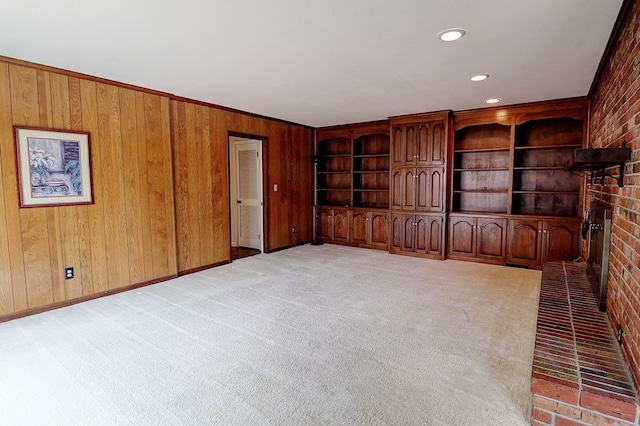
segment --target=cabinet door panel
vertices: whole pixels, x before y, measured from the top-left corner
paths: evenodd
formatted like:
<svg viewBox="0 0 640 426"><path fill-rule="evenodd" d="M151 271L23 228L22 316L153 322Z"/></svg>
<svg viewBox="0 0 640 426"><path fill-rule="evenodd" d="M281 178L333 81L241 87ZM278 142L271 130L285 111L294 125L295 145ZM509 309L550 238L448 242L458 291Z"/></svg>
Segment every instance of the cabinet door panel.
<svg viewBox="0 0 640 426"><path fill-rule="evenodd" d="M432 211L444 212L445 208L444 196L445 190L445 183L444 168L434 168L430 169L429 184L429 188L430 192L429 197L429 210Z"/></svg>
<svg viewBox="0 0 640 426"><path fill-rule="evenodd" d="M354 211L352 214L352 218L350 230L351 232L351 242L363 244L368 244L368 220L367 213L365 212Z"/></svg>
<svg viewBox="0 0 640 426"><path fill-rule="evenodd" d="M438 216L416 215L416 251L424 254L441 256L443 254L442 239L442 228L443 218Z"/></svg>
<svg viewBox="0 0 640 426"><path fill-rule="evenodd" d="M333 221L334 225L333 234L334 232L333 239L341 241L348 241L349 231L348 223L349 225L348 215L346 210L334 210L334 214Z"/></svg>
<svg viewBox="0 0 640 426"><path fill-rule="evenodd" d="M420 123L418 127L416 146L417 156L417 166L423 166L444 165L446 157L446 134L443 120L434 122Z"/></svg>
<svg viewBox="0 0 640 426"><path fill-rule="evenodd" d="M508 238L509 244L508 262L528 264L531 265L539 265L541 262L541 239L542 233L540 221L532 220L509 220L509 234Z"/></svg>
<svg viewBox="0 0 640 426"><path fill-rule="evenodd" d="M474 218L462 217L450 217L449 236L449 254L461 256L466 256L473 257L476 255L475 240L475 231L476 219Z"/></svg>
<svg viewBox="0 0 640 426"><path fill-rule="evenodd" d="M391 172L391 209L402 209L403 207L403 169L393 169Z"/></svg>
<svg viewBox="0 0 640 426"><path fill-rule="evenodd" d="M415 247L414 228L415 228L414 221L415 220L413 216L405 216L403 223L402 246L402 251L415 251Z"/></svg>
<svg viewBox="0 0 640 426"><path fill-rule="evenodd" d="M333 238L333 234L332 219L333 219L331 210L327 211L321 210L318 212L317 231L318 235L321 239L325 239L330 240Z"/></svg>
<svg viewBox="0 0 640 426"><path fill-rule="evenodd" d="M392 131L391 148L391 162L392 166L400 166L404 164L404 153L403 146L405 142L405 134L403 126L394 126Z"/></svg>
<svg viewBox="0 0 640 426"><path fill-rule="evenodd" d="M370 244L373 246L384 248L388 245L389 241L388 236L388 217L386 213L382 213L372 212L370 215L370 229L371 233L370 240Z"/></svg>
<svg viewBox="0 0 640 426"><path fill-rule="evenodd" d="M391 232L391 239L390 243L392 250L398 251L402 249L403 245L404 221L404 215L392 215Z"/></svg>
<svg viewBox="0 0 640 426"><path fill-rule="evenodd" d="M416 160L417 153L415 148L416 142L416 129L415 125L411 124L405 126L405 137L403 146L404 152L404 164L414 164Z"/></svg>
<svg viewBox="0 0 640 426"><path fill-rule="evenodd" d="M412 167L410 168L403 168L401 173L401 186L402 208L406 210L411 210L415 209L416 180L414 174L416 170Z"/></svg>
<svg viewBox="0 0 640 426"><path fill-rule="evenodd" d="M415 209L421 211L430 211L430 170L425 168L420 168L416 170L414 179L415 183Z"/></svg>
<svg viewBox="0 0 640 426"><path fill-rule="evenodd" d="M544 245L543 260L555 261L562 260L571 261L577 258L579 234L579 223L565 222L545 221L544 226Z"/></svg>
<svg viewBox="0 0 640 426"><path fill-rule="evenodd" d="M478 257L504 260L506 257L506 220L501 218L478 218L476 230L477 240L477 253Z"/></svg>

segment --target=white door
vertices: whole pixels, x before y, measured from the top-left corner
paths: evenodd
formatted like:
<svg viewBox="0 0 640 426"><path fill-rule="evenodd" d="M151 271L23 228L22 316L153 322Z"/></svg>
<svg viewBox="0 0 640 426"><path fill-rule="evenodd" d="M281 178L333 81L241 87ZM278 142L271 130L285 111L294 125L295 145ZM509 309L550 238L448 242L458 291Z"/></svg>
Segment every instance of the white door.
<svg viewBox="0 0 640 426"><path fill-rule="evenodd" d="M261 234L262 228L262 196L261 141L251 141L247 142L237 143L236 147L237 175L238 230L239 236L239 245L243 247L258 249L262 250L262 238Z"/></svg>

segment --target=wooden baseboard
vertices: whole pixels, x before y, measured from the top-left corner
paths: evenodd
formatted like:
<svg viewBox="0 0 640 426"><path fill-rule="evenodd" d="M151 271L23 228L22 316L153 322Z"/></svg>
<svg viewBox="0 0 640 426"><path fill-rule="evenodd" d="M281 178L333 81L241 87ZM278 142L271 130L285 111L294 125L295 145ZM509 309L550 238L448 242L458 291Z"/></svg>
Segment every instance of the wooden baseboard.
<svg viewBox="0 0 640 426"><path fill-rule="evenodd" d="M18 312L0 316L0 323L5 322L24 317L68 306L87 301L139 288L155 284L176 278L178 275L172 275L138 283L131 285L89 295L76 298L39 307L25 310Z"/></svg>
<svg viewBox="0 0 640 426"><path fill-rule="evenodd" d="M182 276L198 272L222 265L228 264L231 262L228 260L210 264L178 272L178 276Z"/></svg>

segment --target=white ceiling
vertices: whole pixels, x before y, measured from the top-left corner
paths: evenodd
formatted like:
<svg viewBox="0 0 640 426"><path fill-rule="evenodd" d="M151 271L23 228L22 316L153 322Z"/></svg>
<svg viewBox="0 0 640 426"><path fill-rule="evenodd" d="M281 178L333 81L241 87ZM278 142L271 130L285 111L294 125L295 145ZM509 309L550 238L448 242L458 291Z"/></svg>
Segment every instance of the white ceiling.
<svg viewBox="0 0 640 426"><path fill-rule="evenodd" d="M21 59L167 92L181 96L308 125L319 126L383 119L389 116L446 109L460 110L483 107L485 98L498 96L507 104L587 95L623 0L205 0L2 0L0 15L0 55ZM443 28L463 27L468 34L457 42L444 43L435 37ZM492 76L485 82L473 83L468 78L474 73L488 73Z"/></svg>

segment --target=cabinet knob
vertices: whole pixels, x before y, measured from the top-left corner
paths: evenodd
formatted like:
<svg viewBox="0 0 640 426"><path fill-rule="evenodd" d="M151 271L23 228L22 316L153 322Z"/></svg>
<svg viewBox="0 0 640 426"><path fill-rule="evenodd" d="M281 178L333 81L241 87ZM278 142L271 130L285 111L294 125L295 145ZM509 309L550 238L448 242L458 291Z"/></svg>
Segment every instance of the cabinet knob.
<svg viewBox="0 0 640 426"><path fill-rule="evenodd" d="M538 233L542 233L543 231L542 230L538 230Z"/></svg>

